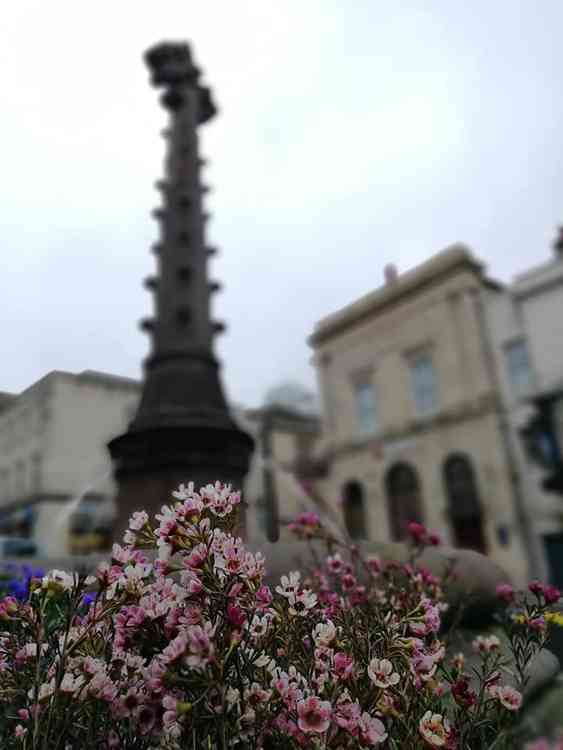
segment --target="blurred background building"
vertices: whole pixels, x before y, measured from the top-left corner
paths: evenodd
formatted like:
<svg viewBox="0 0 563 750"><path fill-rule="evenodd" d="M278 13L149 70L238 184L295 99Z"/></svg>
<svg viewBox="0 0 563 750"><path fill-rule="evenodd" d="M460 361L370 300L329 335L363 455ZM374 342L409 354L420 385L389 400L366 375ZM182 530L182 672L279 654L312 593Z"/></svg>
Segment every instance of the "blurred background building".
<svg viewBox="0 0 563 750"><path fill-rule="evenodd" d="M126 427L136 407L140 393L140 383L131 379L88 370L78 374L60 371L51 372L5 404L0 416L0 535L34 539L39 556L59 556L63 553L83 553L107 548L111 532L115 486L111 477L106 442Z"/></svg>
<svg viewBox="0 0 563 750"><path fill-rule="evenodd" d="M561 581L563 574L562 546L563 508L560 498L543 492L537 467L523 448L521 430L533 410L531 397L543 388L549 388L563 376L563 353L559 345L563 315L562 261L560 252L551 262L518 278L512 285L505 286L487 276L483 266L465 246L454 245L408 273L400 274L392 266L386 269L384 286L319 322L309 342L314 349L325 418L326 456L331 474L318 484L323 494L339 505L352 538L403 539L408 520L419 520L438 530L450 545L472 548L492 556L519 580L531 575Z"/></svg>

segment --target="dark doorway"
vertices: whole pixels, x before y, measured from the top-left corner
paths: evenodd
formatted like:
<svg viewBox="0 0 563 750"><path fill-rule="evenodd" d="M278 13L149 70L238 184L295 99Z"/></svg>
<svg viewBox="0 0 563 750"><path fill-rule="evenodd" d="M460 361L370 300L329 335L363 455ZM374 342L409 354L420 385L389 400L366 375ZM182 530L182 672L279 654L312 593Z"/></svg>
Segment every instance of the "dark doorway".
<svg viewBox="0 0 563 750"><path fill-rule="evenodd" d="M422 503L420 485L415 469L406 463L397 463L389 469L386 479L386 491L391 532L393 540L404 540L408 534L408 523L412 521L423 523Z"/></svg>
<svg viewBox="0 0 563 750"><path fill-rule="evenodd" d="M345 525L350 538L356 540L367 539L367 524L365 510L364 492L360 483L356 481L350 481L344 486L343 495L344 502L343 505Z"/></svg>
<svg viewBox="0 0 563 750"><path fill-rule="evenodd" d="M443 470L445 489L448 500L449 512L456 546L475 550L484 553L486 552L486 545L483 531L482 510L473 467L469 458L461 454L453 454L446 459Z"/></svg>
<svg viewBox="0 0 563 750"><path fill-rule="evenodd" d="M543 536L545 551L550 572L550 582L563 590L563 533L556 533L554 534L547 534Z"/></svg>

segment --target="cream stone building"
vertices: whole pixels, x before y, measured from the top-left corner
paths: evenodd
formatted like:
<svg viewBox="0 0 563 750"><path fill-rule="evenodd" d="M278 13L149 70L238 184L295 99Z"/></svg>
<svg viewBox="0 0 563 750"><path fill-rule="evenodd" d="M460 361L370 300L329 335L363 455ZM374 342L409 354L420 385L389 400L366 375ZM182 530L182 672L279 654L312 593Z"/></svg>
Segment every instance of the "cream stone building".
<svg viewBox="0 0 563 750"><path fill-rule="evenodd" d="M326 501L338 508L351 536L376 541L403 540L409 520L419 520L440 533L449 545L476 549L490 555L519 581L525 580L533 566L528 513L516 455L507 437L510 431L497 371L495 348L487 318L487 296L502 291L502 286L487 276L483 267L464 245L454 245L411 271L400 275L391 267L387 268L385 285L319 322L310 338L323 404L325 450L331 473L317 484Z"/></svg>
<svg viewBox="0 0 563 750"><path fill-rule="evenodd" d="M320 446L320 421L317 415L303 412L282 404L272 404L259 409L240 411L237 416L239 424L252 435L256 442L249 473L246 479L244 494L249 507L248 517L248 536L251 543L258 548L265 542L286 542L292 538L287 526L300 513L316 508L315 500L311 497L308 485L303 479Z"/></svg>
<svg viewBox="0 0 563 750"><path fill-rule="evenodd" d="M0 522L2 534L32 537L36 543L40 557L59 557L70 552L87 552L106 545L110 536L115 489L106 447L107 441L124 429L136 407L140 392L139 383L135 380L88 370L78 374L60 371L51 372L19 394L4 400L4 408L0 410Z"/></svg>

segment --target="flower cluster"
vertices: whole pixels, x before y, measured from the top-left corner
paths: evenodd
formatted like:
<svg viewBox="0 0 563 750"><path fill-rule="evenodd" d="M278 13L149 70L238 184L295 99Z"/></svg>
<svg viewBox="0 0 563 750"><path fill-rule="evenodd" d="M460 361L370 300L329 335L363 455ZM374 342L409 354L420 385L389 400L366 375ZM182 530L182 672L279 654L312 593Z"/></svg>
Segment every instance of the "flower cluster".
<svg viewBox="0 0 563 750"><path fill-rule="evenodd" d="M11 563L6 563L0 571L0 596L7 594L13 596L19 600L25 600L29 594L30 585L33 579L41 578L46 574L43 570L26 564L22 565L18 565Z"/></svg>
<svg viewBox="0 0 563 750"><path fill-rule="evenodd" d="M449 655L441 618L447 606L441 580L415 561L421 547L437 541L423 526L412 530L416 553L407 564L385 562L336 545L314 513L303 514L292 527L299 537L325 539L328 557L307 575L292 570L275 585L266 585L263 555L250 552L234 532L240 495L218 482L195 491L193 484L181 485L153 523L144 511L133 514L122 545L114 545L111 558L87 578L57 570L31 580L25 600L9 595L0 600L0 736L2 748L38 749L99 747L142 750L150 748L298 748L351 750L386 747L461 749L501 743L520 709L525 674L516 686L509 681L508 660L498 637L476 637L473 648L480 668L469 670L463 654ZM532 624L518 624L510 613L513 652L520 654ZM556 594L544 587L531 614L539 618ZM531 654L545 636L532 629Z"/></svg>

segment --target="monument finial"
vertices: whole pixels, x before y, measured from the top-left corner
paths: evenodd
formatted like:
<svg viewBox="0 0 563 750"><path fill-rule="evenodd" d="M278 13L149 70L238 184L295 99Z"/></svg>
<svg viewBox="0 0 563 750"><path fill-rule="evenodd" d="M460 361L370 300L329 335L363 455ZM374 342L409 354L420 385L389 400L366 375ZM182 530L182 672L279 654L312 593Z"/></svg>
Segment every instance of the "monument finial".
<svg viewBox="0 0 563 750"><path fill-rule="evenodd" d="M166 89L160 101L168 109L173 111L179 109L185 102L185 89L194 89L197 95L198 115L198 124L202 124L212 118L216 113L216 109L212 99L210 90L199 85L200 69L193 63L188 43L162 42L149 49L145 54L145 61L151 72L151 83L156 87Z"/></svg>

